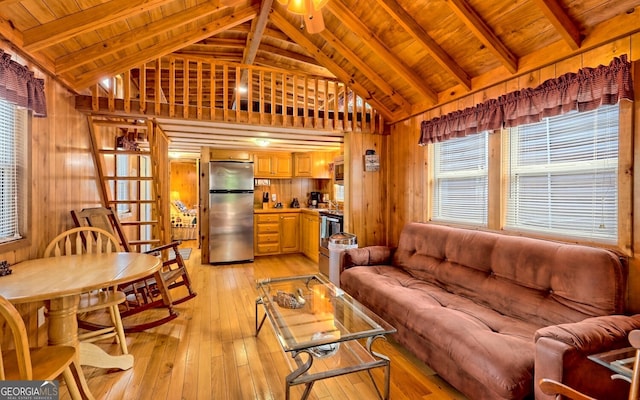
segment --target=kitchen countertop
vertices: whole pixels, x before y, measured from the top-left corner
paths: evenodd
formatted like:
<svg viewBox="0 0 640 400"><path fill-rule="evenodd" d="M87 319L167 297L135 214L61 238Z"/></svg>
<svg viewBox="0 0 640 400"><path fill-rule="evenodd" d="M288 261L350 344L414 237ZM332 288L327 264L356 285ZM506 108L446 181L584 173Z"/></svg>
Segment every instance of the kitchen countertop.
<svg viewBox="0 0 640 400"><path fill-rule="evenodd" d="M297 208L284 207L282 208L270 208L266 209L260 208L255 208L253 212L257 214L270 213L296 213L305 212L317 214L323 209L315 208L309 208L305 207Z"/></svg>

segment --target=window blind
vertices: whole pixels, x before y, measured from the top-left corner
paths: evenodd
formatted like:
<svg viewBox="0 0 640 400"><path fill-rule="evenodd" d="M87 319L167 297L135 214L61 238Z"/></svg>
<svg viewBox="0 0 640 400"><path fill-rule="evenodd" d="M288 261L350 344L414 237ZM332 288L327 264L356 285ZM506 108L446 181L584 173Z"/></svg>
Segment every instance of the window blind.
<svg viewBox="0 0 640 400"><path fill-rule="evenodd" d="M130 199L129 186L130 182L125 179L120 179L116 181L115 194L116 201L124 201L117 203L117 211L119 214L123 214L131 212L131 204L125 202ZM120 155L116 154L115 158L116 168L116 176L119 178L126 178L130 176L129 165L129 155Z"/></svg>
<svg viewBox="0 0 640 400"><path fill-rule="evenodd" d="M434 146L434 172L433 180L434 184L433 197L432 220L436 221L460 223L482 226L487 226L488 190L488 132L478 134L437 143Z"/></svg>
<svg viewBox="0 0 640 400"><path fill-rule="evenodd" d="M584 238L613 243L617 242L618 208L618 105L601 107L591 112L574 112L545 119L538 123L511 128L509 133L510 151L505 152L509 158L509 185L507 203L506 227L519 230L547 233L574 238Z"/></svg>
<svg viewBox="0 0 640 400"><path fill-rule="evenodd" d="M26 111L4 100L0 99L0 243L21 239L20 227L21 201L20 174L25 170L23 157L24 151L24 143L26 124Z"/></svg>

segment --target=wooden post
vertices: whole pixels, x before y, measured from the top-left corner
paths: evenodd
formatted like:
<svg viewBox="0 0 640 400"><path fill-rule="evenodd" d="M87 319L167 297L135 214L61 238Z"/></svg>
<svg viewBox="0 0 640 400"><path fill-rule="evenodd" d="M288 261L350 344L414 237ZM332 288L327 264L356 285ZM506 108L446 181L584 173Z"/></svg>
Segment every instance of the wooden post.
<svg viewBox="0 0 640 400"><path fill-rule="evenodd" d="M275 125L276 121L276 117L277 95L277 89L276 80L277 74L273 71L270 73L271 81L270 101L271 107L271 126Z"/></svg>
<svg viewBox="0 0 640 400"><path fill-rule="evenodd" d="M189 115L189 95L190 89L189 70L189 66L190 62L188 59L184 59L183 64L183 117L188 119Z"/></svg>
<svg viewBox="0 0 640 400"><path fill-rule="evenodd" d="M159 57L155 62L155 83L154 88L155 86L154 101L155 105L154 107L155 115L160 115L161 109L161 100L162 94L161 79L161 60Z"/></svg>
<svg viewBox="0 0 640 400"><path fill-rule="evenodd" d="M288 115L287 106L287 98L288 94L287 87L287 74L283 72L282 77L282 109L283 121L282 126L286 127L288 124L287 120L288 122L287 113Z"/></svg>
<svg viewBox="0 0 640 400"><path fill-rule="evenodd" d="M146 64L142 64L142 65L139 69L139 108L141 113L145 113L146 107Z"/></svg>
<svg viewBox="0 0 640 400"><path fill-rule="evenodd" d="M123 82L123 91L124 109L126 113L129 113L131 108L131 72L132 71L128 70L124 73Z"/></svg>
<svg viewBox="0 0 640 400"><path fill-rule="evenodd" d="M196 105L196 115L198 120L202 120L203 108L202 110L203 104L203 81L202 66L202 62L198 61L196 65L197 82L196 83L197 96Z"/></svg>
<svg viewBox="0 0 640 400"><path fill-rule="evenodd" d="M228 80L228 65L224 63L223 68L223 115L224 121L228 121L229 120L228 87L229 89Z"/></svg>
<svg viewBox="0 0 640 400"><path fill-rule="evenodd" d="M216 98L217 93L216 92L216 64L211 62L210 67L210 120L215 120Z"/></svg>
<svg viewBox="0 0 640 400"><path fill-rule="evenodd" d="M174 57L171 57L169 63L169 113L170 117L175 117L175 109L176 96L175 73L175 63L176 61Z"/></svg>

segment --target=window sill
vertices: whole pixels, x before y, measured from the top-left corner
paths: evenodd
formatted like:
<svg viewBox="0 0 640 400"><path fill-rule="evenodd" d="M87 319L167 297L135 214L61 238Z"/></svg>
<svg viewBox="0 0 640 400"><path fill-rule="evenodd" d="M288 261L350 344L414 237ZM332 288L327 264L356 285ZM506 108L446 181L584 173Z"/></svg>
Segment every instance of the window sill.
<svg viewBox="0 0 640 400"><path fill-rule="evenodd" d="M0 244L0 254L17 250L29 247L31 245L31 241L27 238L23 238L19 239L3 243Z"/></svg>

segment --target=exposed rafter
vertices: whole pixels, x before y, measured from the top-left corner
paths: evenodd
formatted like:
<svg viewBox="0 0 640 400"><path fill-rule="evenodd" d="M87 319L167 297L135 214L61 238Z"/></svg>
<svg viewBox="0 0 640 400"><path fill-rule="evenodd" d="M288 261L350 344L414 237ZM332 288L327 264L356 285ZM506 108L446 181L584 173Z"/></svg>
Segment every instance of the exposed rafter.
<svg viewBox="0 0 640 400"><path fill-rule="evenodd" d="M502 63L511 73L515 73L518 68L518 62L517 58L502 42L478 14L471 7L466 0L448 0L447 3L458 16L474 34Z"/></svg>
<svg viewBox="0 0 640 400"><path fill-rule="evenodd" d="M123 20L139 13L145 12L168 3L173 0L116 0L100 4L89 9L57 19L45 24L39 25L24 32L24 46L29 51L37 51L61 42L79 34L90 32L118 21Z"/></svg>
<svg viewBox="0 0 640 400"><path fill-rule="evenodd" d="M413 88L434 103L436 103L438 98L437 94L431 88L427 86L424 79L411 70L408 66L398 59L378 37L349 9L339 0L332 0L324 7L333 14L356 35L381 58L385 60L385 63L407 82L411 84Z"/></svg>
<svg viewBox="0 0 640 400"><path fill-rule="evenodd" d="M558 2L557 0L534 0L538 6L559 33L571 48L572 50L576 50L581 47L582 38L579 29L573 20L568 15Z"/></svg>
<svg viewBox="0 0 640 400"><path fill-rule="evenodd" d="M189 44L195 43L205 38L216 34L234 25L240 24L255 18L258 12L258 6L249 6L234 13L203 26L198 31L198 35L191 32L186 32L180 35L175 36L170 40L140 51L131 56L116 60L102 67L101 71L94 71L78 76L74 82L76 87L81 88L87 87L94 83L99 81L103 76L115 75L125 70L178 50Z"/></svg>
<svg viewBox="0 0 640 400"><path fill-rule="evenodd" d="M324 39L361 72L365 76L370 80L406 112L409 112L409 102L404 98L383 78L366 63L362 60L333 34L328 30L326 29L318 34Z"/></svg>
<svg viewBox="0 0 640 400"><path fill-rule="evenodd" d="M251 29L248 33L242 59L242 64L248 65L252 65L255 59L266 27L273 2L273 0L262 0L258 16L252 20ZM237 87L244 87L247 83L247 71L243 70L240 78L236 83ZM235 104L235 91L231 102Z"/></svg>
<svg viewBox="0 0 640 400"><path fill-rule="evenodd" d="M381 7L385 9L397 23L405 29L412 37L423 45L435 60L461 84L468 90L471 90L471 78L428 34L400 5L396 0L376 0Z"/></svg>
<svg viewBox="0 0 640 400"><path fill-rule="evenodd" d="M56 60L56 73L63 73L79 66L87 64L107 55L114 54L126 48L179 27L216 13L226 7L222 7L215 2L208 2L197 6L196 6L153 23L145 25L122 34L68 54Z"/></svg>
<svg viewBox="0 0 640 400"><path fill-rule="evenodd" d="M269 58L273 58L273 56L278 56L290 61L292 63L298 65L300 69L311 75L326 77L335 77L332 73L321 66L319 66L314 58L287 51L271 46L262 44L258 51L258 56L262 56L264 59Z"/></svg>
<svg viewBox="0 0 640 400"><path fill-rule="evenodd" d="M248 34L243 56L242 64L252 65L256 56L266 27L273 2L273 0L262 0L258 17L253 20L251 26L251 30ZM247 78L243 76L243 78Z"/></svg>
<svg viewBox="0 0 640 400"><path fill-rule="evenodd" d="M339 79L350 84L353 90L366 100L370 102L386 119L393 119L393 113L382 103L376 99L359 83L353 80L349 73L343 69L331 58L325 54L309 39L297 27L292 25L287 19L276 10L271 15L271 19L273 23L293 40L303 47L309 52L315 56L318 61L334 74Z"/></svg>

